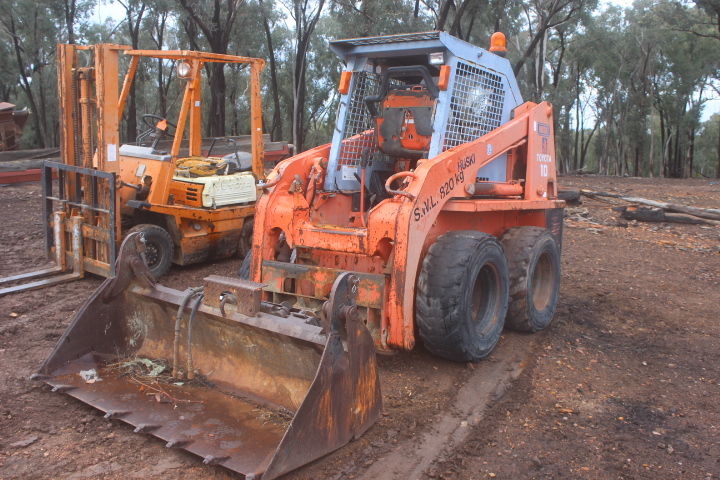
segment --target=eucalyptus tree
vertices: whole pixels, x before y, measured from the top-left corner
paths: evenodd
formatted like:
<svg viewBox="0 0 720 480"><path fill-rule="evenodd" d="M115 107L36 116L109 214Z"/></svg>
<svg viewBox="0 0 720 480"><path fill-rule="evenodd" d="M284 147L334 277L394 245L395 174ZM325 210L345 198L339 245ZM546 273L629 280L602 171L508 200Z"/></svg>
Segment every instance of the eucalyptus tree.
<svg viewBox="0 0 720 480"><path fill-rule="evenodd" d="M48 131L49 125L57 125L48 117L58 110L56 97L52 92L56 92L55 67L55 52L61 30L58 26L62 24L47 3L24 0L0 2L0 23L3 40L10 44L11 57L5 59L6 65L12 67L31 113L32 125L35 135L26 135L25 138L34 138L36 147L46 148L57 143L57 127Z"/></svg>
<svg viewBox="0 0 720 480"><path fill-rule="evenodd" d="M594 10L597 5L597 0L533 0L522 4L527 32L520 37L524 41L517 43L518 50L523 49L521 55L514 65L513 70L516 76L520 75L526 65L531 65L525 69L525 82L528 87L527 96L535 101L540 101L545 87L548 45L551 36L562 30L563 25L574 23L583 12Z"/></svg>
<svg viewBox="0 0 720 480"><path fill-rule="evenodd" d="M78 22L83 23L87 21L90 13L96 4L96 0L63 0L49 3L48 7L54 11L58 19L64 20L64 33L59 40L72 44L76 43L77 34L76 33L76 25Z"/></svg>
<svg viewBox="0 0 720 480"><path fill-rule="evenodd" d="M269 65L269 71L272 102L273 107L272 120L269 130L272 140L283 140L283 119L280 95L280 89L278 81L278 60L276 54L276 46L278 42L285 43L283 38L278 38L280 32L287 31L283 24L281 14L274 7L273 2L266 2L259 0L261 11L262 22L267 44L267 54ZM267 103L265 110L267 112Z"/></svg>
<svg viewBox="0 0 720 480"><path fill-rule="evenodd" d="M693 169L694 173L706 178L719 178L720 168L718 164L717 157L718 148L720 148L720 114L715 113L699 126L697 140L695 144L695 165Z"/></svg>
<svg viewBox="0 0 720 480"><path fill-rule="evenodd" d="M698 37L713 39L716 41L720 40L720 0L695 0L692 2L685 0L686 1L664 2L656 7L657 14L662 17L669 27L674 30L689 33ZM720 179L720 145L718 145L717 152L717 158L718 166L716 176ZM693 3L696 8L693 8Z"/></svg>
<svg viewBox="0 0 720 480"><path fill-rule="evenodd" d="M365 0L361 1L341 0L333 0L329 8L329 14L332 20L337 23L337 34L345 38L363 37L415 32L429 30L433 28L430 18L418 9L416 14L416 2L408 0Z"/></svg>
<svg viewBox="0 0 720 480"><path fill-rule="evenodd" d="M307 89L307 75L308 57L311 53L311 39L325 7L325 0L280 0L289 13L294 23L294 33L292 59L293 70L292 81L293 92L292 117L292 141L296 153L303 151L305 129Z"/></svg>
<svg viewBox="0 0 720 480"><path fill-rule="evenodd" d="M231 36L240 7L245 4L245 0L176 0L178 5L185 16L185 25L187 32L187 37L193 49L201 49L197 42L198 38L203 38L212 53L227 54ZM224 136L226 115L225 104L227 89L224 64L220 63L211 63L206 66L209 72L209 79L211 102L209 120L209 132L211 136Z"/></svg>
<svg viewBox="0 0 720 480"><path fill-rule="evenodd" d="M148 32L154 49L177 48L177 45L168 45L168 43L173 36L177 22L173 15L173 6L169 0L155 0L147 15L143 20L143 30ZM167 109L167 95L173 73L172 68L168 69L165 67L163 59L157 59L155 71L156 81L156 89L158 105L158 110L163 117Z"/></svg>
<svg viewBox="0 0 720 480"><path fill-rule="evenodd" d="M134 49L140 49L140 31L144 14L149 7L145 0L116 0L124 7L126 14L125 22L130 40L130 46ZM134 139L138 133L136 98L136 90L137 86L134 81L128 93L126 104L127 113L124 117L126 128L126 139Z"/></svg>
<svg viewBox="0 0 720 480"><path fill-rule="evenodd" d="M661 153L661 169L663 175L678 178L691 176L693 172L694 145L702 111L711 82L716 78L720 61L715 30L711 27L715 21L706 11L691 4L663 0L654 4L652 10L658 20L655 27L662 32L658 37L657 47L660 58L656 67L657 73L654 77L653 87L655 106L659 114Z"/></svg>

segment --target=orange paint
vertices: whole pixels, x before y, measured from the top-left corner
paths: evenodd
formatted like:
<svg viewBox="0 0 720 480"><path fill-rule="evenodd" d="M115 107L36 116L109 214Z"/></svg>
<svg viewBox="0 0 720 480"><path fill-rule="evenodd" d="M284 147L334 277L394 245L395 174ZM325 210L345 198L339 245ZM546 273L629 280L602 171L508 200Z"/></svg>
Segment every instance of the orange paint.
<svg viewBox="0 0 720 480"><path fill-rule="evenodd" d="M387 345L393 348L408 350L415 345L414 316L415 286L425 253L438 237L450 231L470 229L500 236L509 228L524 225L545 227L545 210L564 207L564 202L553 198L556 182L552 109L548 103L535 104L529 102L515 109L514 119L477 140L455 147L433 158L419 160L414 171L399 171L394 177L404 182L392 196L373 207L368 213L367 227L362 227L357 213L351 211L349 195L320 191L321 182L312 196L290 192L297 176L305 186L317 157L328 158L330 145L322 146L282 162L269 177L276 182L259 203L256 223L252 277L256 281L285 287L292 286L283 281L283 266L274 261L272 275L262 262L275 260L275 248L281 231L297 254L296 263L303 266L306 279L323 278L328 269L380 276L386 280L384 284L370 287L362 283L357 305L369 307L380 306L380 321L374 320L374 313L367 311L368 323L377 348ZM477 172L484 166L506 152L510 153L507 182L476 184ZM320 301L329 278L316 281L314 298ZM282 293L297 295L301 293L286 290Z"/></svg>

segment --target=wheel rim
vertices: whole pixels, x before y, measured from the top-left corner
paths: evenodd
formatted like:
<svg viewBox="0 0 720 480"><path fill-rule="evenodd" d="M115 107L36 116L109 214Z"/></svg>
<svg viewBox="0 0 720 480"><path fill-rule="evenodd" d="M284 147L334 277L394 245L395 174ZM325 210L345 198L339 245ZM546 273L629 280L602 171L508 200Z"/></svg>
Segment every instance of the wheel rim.
<svg viewBox="0 0 720 480"><path fill-rule="evenodd" d="M552 299L554 278L554 270L552 260L549 252L545 251L539 256L532 274L532 289L531 293L533 306L538 311L542 311L546 309Z"/></svg>
<svg viewBox="0 0 720 480"><path fill-rule="evenodd" d="M159 254L159 250L158 246L154 243L146 243L146 249L145 254L148 266L151 268L156 265L158 261L160 256Z"/></svg>
<svg viewBox="0 0 720 480"><path fill-rule="evenodd" d="M492 331L497 321L497 312L499 304L498 297L498 293L500 290L500 280L499 273L495 265L486 263L481 268L475 280L472 291L471 316L474 322L476 332L481 336L485 336Z"/></svg>

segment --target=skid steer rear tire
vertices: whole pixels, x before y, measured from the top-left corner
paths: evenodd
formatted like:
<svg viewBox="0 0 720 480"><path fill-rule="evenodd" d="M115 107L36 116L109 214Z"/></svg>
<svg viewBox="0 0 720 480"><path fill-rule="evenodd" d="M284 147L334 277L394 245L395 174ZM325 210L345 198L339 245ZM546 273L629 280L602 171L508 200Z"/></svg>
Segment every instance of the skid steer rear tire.
<svg viewBox="0 0 720 480"><path fill-rule="evenodd" d="M157 280L166 274L171 266L174 246L172 239L166 230L156 225L148 224L142 224L132 227L126 234L138 232L143 234L147 248L145 254L148 267L155 280Z"/></svg>
<svg viewBox="0 0 720 480"><path fill-rule="evenodd" d="M427 350L436 355L455 361L478 361L489 355L499 341L507 308L509 283L507 260L502 246L496 238L491 235L475 231L455 231L442 236L430 248L423 262L416 294L416 317L419 334Z"/></svg>
<svg viewBox="0 0 720 480"><path fill-rule="evenodd" d="M252 255L252 249L246 255L242 263L238 273L240 279L246 280L250 280L251 273Z"/></svg>
<svg viewBox="0 0 720 480"><path fill-rule="evenodd" d="M527 332L538 332L549 326L553 318L558 300L561 275L560 252L554 237L548 230L538 227L523 226L508 229L501 239L508 259L510 274L510 297L505 326L510 330Z"/></svg>

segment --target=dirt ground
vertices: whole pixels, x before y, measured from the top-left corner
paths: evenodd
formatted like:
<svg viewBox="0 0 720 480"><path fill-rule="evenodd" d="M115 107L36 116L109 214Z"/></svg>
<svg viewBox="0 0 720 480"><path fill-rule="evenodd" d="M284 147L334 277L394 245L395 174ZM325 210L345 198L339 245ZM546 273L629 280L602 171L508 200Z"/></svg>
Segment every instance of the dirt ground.
<svg viewBox="0 0 720 480"><path fill-rule="evenodd" d="M619 219L611 207L619 202L584 199L584 204L567 209L562 260L562 292L554 323L545 331L531 336L507 332L490 359L475 365L457 364L434 358L418 347L411 353L379 358L384 415L361 439L284 477L289 479L416 478L473 479L711 479L720 478L720 227L677 224L640 224ZM167 448L156 438L134 433L126 423L104 420L100 412L28 378L43 362L81 304L101 282L97 277L77 282L0 298L0 479L126 479L130 478L237 479L242 477L218 466L206 466L195 456ZM44 265L38 183L0 187L0 277L32 270ZM702 207L720 208L720 185L714 180L671 180L578 176L561 178L561 186L624 194ZM163 283L183 290L210 274L235 275L238 259L196 267L174 268Z"/></svg>

